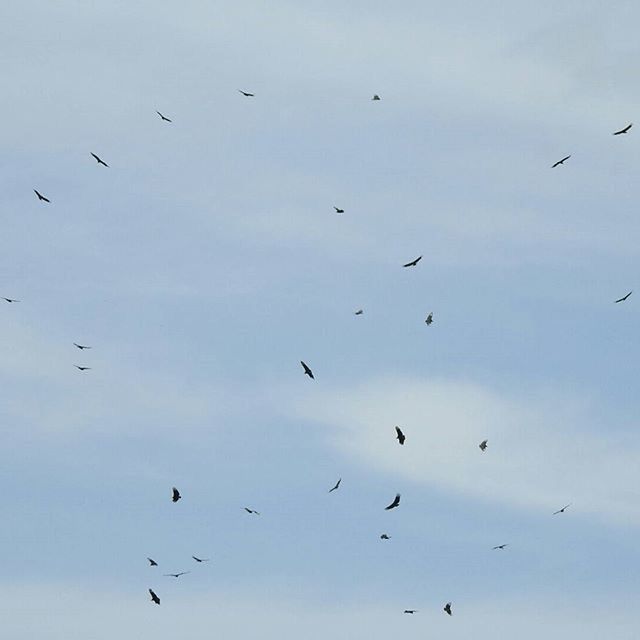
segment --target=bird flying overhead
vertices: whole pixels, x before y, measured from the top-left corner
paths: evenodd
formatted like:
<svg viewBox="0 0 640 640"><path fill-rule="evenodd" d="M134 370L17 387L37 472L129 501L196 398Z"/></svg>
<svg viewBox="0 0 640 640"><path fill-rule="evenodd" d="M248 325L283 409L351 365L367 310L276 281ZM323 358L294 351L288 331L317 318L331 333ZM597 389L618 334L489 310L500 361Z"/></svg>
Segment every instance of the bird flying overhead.
<svg viewBox="0 0 640 640"><path fill-rule="evenodd" d="M413 614L417 612L419 610L404 610L403 613L406 614Z"/></svg>
<svg viewBox="0 0 640 640"><path fill-rule="evenodd" d="M619 303L627 300L628 298L632 293L632 291L629 291L626 295L616 300L615 299L615 303Z"/></svg>
<svg viewBox="0 0 640 640"><path fill-rule="evenodd" d="M260 513L255 510L245 507L244 506L244 509L247 513L251 514L260 515Z"/></svg>
<svg viewBox="0 0 640 640"><path fill-rule="evenodd" d="M91 369L91 367L84 366L74 365L78 370L82 371L86 371Z"/></svg>
<svg viewBox="0 0 640 640"><path fill-rule="evenodd" d="M207 562L211 559L202 559L195 556L192 556L192 557L195 561L199 563Z"/></svg>
<svg viewBox="0 0 640 640"><path fill-rule="evenodd" d="M373 98L372 96L372 101L380 101L381 99L379 95L378 94L374 94Z"/></svg>
<svg viewBox="0 0 640 640"><path fill-rule="evenodd" d="M422 256L420 256L414 260L403 265L403 268L416 266L418 262L422 259Z"/></svg>
<svg viewBox="0 0 640 640"><path fill-rule="evenodd" d="M569 155L556 162L552 165L552 168L555 168L560 165L565 164L563 163L571 157L571 155Z"/></svg>
<svg viewBox="0 0 640 640"><path fill-rule="evenodd" d="M155 604L160 605L160 599L152 589L148 589L149 592L151 596L151 599Z"/></svg>
<svg viewBox="0 0 640 640"><path fill-rule="evenodd" d="M444 610L447 614L451 616L452 614L451 605L452 603L450 602L445 605Z"/></svg>
<svg viewBox="0 0 640 640"><path fill-rule="evenodd" d="M344 209L334 206L333 208L335 209L336 213L341 214L342 214L346 211Z"/></svg>
<svg viewBox="0 0 640 640"><path fill-rule="evenodd" d="M506 546L508 546L508 544L502 544L493 547L492 550L501 550L505 549Z"/></svg>
<svg viewBox="0 0 640 640"><path fill-rule="evenodd" d="M238 90L243 96L248 97L254 97L254 94L252 93L246 92L242 90Z"/></svg>
<svg viewBox="0 0 640 640"><path fill-rule="evenodd" d="M101 164L105 166L105 167L109 167L110 166L106 163L100 158L95 154L92 152L90 152L91 156L93 156L96 160L99 165Z"/></svg>
<svg viewBox="0 0 640 640"><path fill-rule="evenodd" d="M484 452L487 448L487 444L488 440L484 440L479 444L479 448Z"/></svg>
<svg viewBox="0 0 640 640"><path fill-rule="evenodd" d="M171 577L178 578L183 575L190 573L190 571L184 571L186 572L182 572L170 574L163 574L163 576L167 577Z"/></svg>
<svg viewBox="0 0 640 640"><path fill-rule="evenodd" d="M172 120L163 115L161 112L157 111L156 112L160 117L162 120L171 123L172 121Z"/></svg>
<svg viewBox="0 0 640 640"><path fill-rule="evenodd" d="M626 134L630 129L633 125L633 123L631 123L624 127L624 128L613 133L613 135L617 135Z"/></svg>
<svg viewBox="0 0 640 640"><path fill-rule="evenodd" d="M390 540L391 538L391 537L384 533L380 535L380 539L385 540Z"/></svg>
<svg viewBox="0 0 640 640"><path fill-rule="evenodd" d="M571 506L572 503L569 503L557 511L552 514L554 515L564 513L567 508Z"/></svg>
<svg viewBox="0 0 640 640"><path fill-rule="evenodd" d="M334 491L338 489L341 483L341 477L337 482L329 491L329 493Z"/></svg>
<svg viewBox="0 0 640 640"><path fill-rule="evenodd" d="M151 558L149 557L147 557L148 562L149 560L150 566L158 566L158 563Z"/></svg>
<svg viewBox="0 0 640 640"><path fill-rule="evenodd" d="M406 438L400 427L396 426L395 428L396 432L397 433L396 438L399 442L400 445L403 445L406 439Z"/></svg>
<svg viewBox="0 0 640 640"><path fill-rule="evenodd" d="M433 322L433 312L430 312L427 317L425 321L425 322L427 325L428 326L432 324Z"/></svg>
<svg viewBox="0 0 640 640"><path fill-rule="evenodd" d="M315 379L312 371L304 361L300 361L301 365L302 365L304 370L304 374L309 376L311 379Z"/></svg>
<svg viewBox="0 0 640 640"><path fill-rule="evenodd" d="M11 303L20 302L20 300L3 297L2 299L6 301L7 303Z"/></svg>
<svg viewBox="0 0 640 640"><path fill-rule="evenodd" d="M91 346L81 345L77 343L73 343L78 349L82 350L87 349L91 349Z"/></svg>
<svg viewBox="0 0 640 640"><path fill-rule="evenodd" d="M395 508L399 506L400 500L400 494L396 494L396 495L392 503L385 507L385 510L390 510Z"/></svg>
<svg viewBox="0 0 640 640"><path fill-rule="evenodd" d="M172 487L172 502L176 503L177 501L181 499L181 496L177 488L176 487Z"/></svg>
<svg viewBox="0 0 640 640"><path fill-rule="evenodd" d="M358 316L359 315L363 315L363 309L360 309L356 311L355 310L354 315Z"/></svg>
<svg viewBox="0 0 640 640"><path fill-rule="evenodd" d="M48 203L50 203L50 200L46 197L44 196L36 190L34 188L34 191L37 196L39 201L44 201Z"/></svg>

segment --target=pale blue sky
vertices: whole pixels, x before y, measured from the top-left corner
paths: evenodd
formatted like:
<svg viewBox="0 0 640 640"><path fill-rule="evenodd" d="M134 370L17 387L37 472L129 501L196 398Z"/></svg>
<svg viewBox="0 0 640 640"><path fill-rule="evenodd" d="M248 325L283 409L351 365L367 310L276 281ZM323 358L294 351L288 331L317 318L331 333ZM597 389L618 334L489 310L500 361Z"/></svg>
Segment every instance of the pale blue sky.
<svg viewBox="0 0 640 640"><path fill-rule="evenodd" d="M640 440L637 435L638 292L619 306L612 302L638 285L638 129L614 138L611 133L636 119L639 9L635 3L411 2L26 2L0 6L2 244L0 294L22 301L0 306L1 472L4 490L0 603L4 631L12 640L204 637L335 638L513 637L629 640L637 635ZM394 425L402 424L408 440L402 449L394 439ZM383 511L397 491L403 495L399 510ZM302 375L301 358L315 370L315 382ZM159 608L148 601L149 586L163 599ZM169 500L174 484L184 497L176 506ZM176 582L161 573L192 570ZM553 171L549 165L570 153L571 160ZM111 168L98 167L89 152L100 155ZM423 254L415 270L400 266ZM53 201L37 202L34 187ZM72 342L94 346L81 354ZM212 559L196 566L192 554ZM550 514L571 501L565 515ZM441 609L452 600L453 618ZM93 367L82 375L73 364ZM341 476L340 490L326 493Z"/></svg>

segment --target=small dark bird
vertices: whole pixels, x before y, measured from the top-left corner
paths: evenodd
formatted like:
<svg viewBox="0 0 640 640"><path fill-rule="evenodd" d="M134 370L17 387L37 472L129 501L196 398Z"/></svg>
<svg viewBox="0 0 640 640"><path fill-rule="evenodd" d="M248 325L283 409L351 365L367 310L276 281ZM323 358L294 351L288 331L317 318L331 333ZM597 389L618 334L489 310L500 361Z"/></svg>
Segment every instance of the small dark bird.
<svg viewBox="0 0 640 640"><path fill-rule="evenodd" d="M427 325L428 326L432 324L433 322L433 312L430 312L427 317L425 321L425 322Z"/></svg>
<svg viewBox="0 0 640 640"><path fill-rule="evenodd" d="M416 266L418 262L422 259L422 256L420 256L414 260L403 265L403 268Z"/></svg>
<svg viewBox="0 0 640 640"><path fill-rule="evenodd" d="M7 303L11 303L20 302L20 300L3 297L2 299L6 301Z"/></svg>
<svg viewBox="0 0 640 640"><path fill-rule="evenodd" d="M150 589L148 590L151 596L151 599L155 604L160 605L160 599L152 589Z"/></svg>
<svg viewBox="0 0 640 640"><path fill-rule="evenodd" d="M149 560L150 566L158 566L158 563L151 558L149 557L147 557L148 562Z"/></svg>
<svg viewBox="0 0 640 640"><path fill-rule="evenodd" d="M372 96L372 101L380 101L381 99L379 95L378 94L374 94L373 98Z"/></svg>
<svg viewBox="0 0 640 640"><path fill-rule="evenodd" d="M616 300L615 299L615 303L619 303L627 300L628 298L632 293L632 291L630 291L624 296Z"/></svg>
<svg viewBox="0 0 640 640"><path fill-rule="evenodd" d="M354 311L354 315L358 316L359 315L363 315L363 309L360 309L355 312Z"/></svg>
<svg viewBox="0 0 640 640"><path fill-rule="evenodd" d="M419 610L404 610L403 613L406 614L413 614L417 612Z"/></svg>
<svg viewBox="0 0 640 640"><path fill-rule="evenodd" d="M403 445L406 439L406 438L400 427L396 426L395 429L397 434L396 438L399 442L400 445Z"/></svg>
<svg viewBox="0 0 640 640"><path fill-rule="evenodd" d="M385 540L389 540L392 538L386 534L381 534L380 539Z"/></svg>
<svg viewBox="0 0 640 640"><path fill-rule="evenodd" d="M630 129L633 125L633 123L631 123L624 127L624 128L613 133L613 135L617 135L626 134Z"/></svg>
<svg viewBox="0 0 640 640"><path fill-rule="evenodd" d="M487 448L487 444L488 440L484 440L479 444L479 448L484 452Z"/></svg>
<svg viewBox="0 0 640 640"><path fill-rule="evenodd" d="M91 367L84 366L74 365L78 370L82 371L86 371L91 369Z"/></svg>
<svg viewBox="0 0 640 640"><path fill-rule="evenodd" d="M161 112L157 111L156 112L160 117L162 120L171 123L172 121L172 120L164 116Z"/></svg>
<svg viewBox="0 0 640 640"><path fill-rule="evenodd" d="M314 379L314 376L312 370L302 361L300 361L300 362L304 369L304 374L309 376L312 379Z"/></svg>
<svg viewBox="0 0 640 640"><path fill-rule="evenodd" d="M571 155L569 155L558 161L552 165L552 168L555 168L560 165L565 164L563 163L571 157Z"/></svg>
<svg viewBox="0 0 640 640"><path fill-rule="evenodd" d="M552 514L554 515L566 512L564 511L573 503L569 503L557 511Z"/></svg>
<svg viewBox="0 0 640 640"><path fill-rule="evenodd" d="M333 208L335 209L336 213L341 214L342 214L346 211L343 209L339 208L335 206Z"/></svg>
<svg viewBox="0 0 640 640"><path fill-rule="evenodd" d="M251 514L260 515L260 513L252 509L245 507L244 506L244 510L248 513Z"/></svg>
<svg viewBox="0 0 640 640"><path fill-rule="evenodd" d="M329 491L329 493L334 491L338 489L341 483L341 477L337 482Z"/></svg>
<svg viewBox="0 0 640 640"><path fill-rule="evenodd" d="M176 503L177 501L181 499L181 496L177 488L173 487L172 490L172 502Z"/></svg>
<svg viewBox="0 0 640 640"><path fill-rule="evenodd" d="M508 546L508 544L500 544L502 545L498 545L492 548L492 550L501 550L505 549L506 546Z"/></svg>
<svg viewBox="0 0 640 640"><path fill-rule="evenodd" d="M178 578L183 575L190 573L190 571L184 571L186 572L182 572L173 574L163 574L163 576L167 577L171 577Z"/></svg>
<svg viewBox="0 0 640 640"><path fill-rule="evenodd" d="M109 167L110 166L106 163L94 153L90 152L91 154L96 160L99 165L101 164L105 166L105 167Z"/></svg>
<svg viewBox="0 0 640 640"><path fill-rule="evenodd" d="M48 203L50 203L50 200L46 197L44 196L36 190L34 188L34 191L37 196L39 201L44 201Z"/></svg>
<svg viewBox="0 0 640 640"><path fill-rule="evenodd" d="M447 614L451 616L452 614L451 605L452 603L450 602L445 605L444 610Z"/></svg>
<svg viewBox="0 0 640 640"><path fill-rule="evenodd" d="M400 500L400 494L396 494L396 495L392 503L386 507L385 506L385 510L390 510L395 508L399 506Z"/></svg>
<svg viewBox="0 0 640 640"><path fill-rule="evenodd" d="M79 344L74 342L73 344L79 349L82 350L87 349L91 349L91 347L90 346L82 345Z"/></svg>
<svg viewBox="0 0 640 640"><path fill-rule="evenodd" d="M243 96L248 97L254 97L254 95L253 93L249 93L241 90L238 90Z"/></svg>
<svg viewBox="0 0 640 640"><path fill-rule="evenodd" d="M193 556L192 557L195 561L199 563L207 562L211 559L201 559L197 557Z"/></svg>

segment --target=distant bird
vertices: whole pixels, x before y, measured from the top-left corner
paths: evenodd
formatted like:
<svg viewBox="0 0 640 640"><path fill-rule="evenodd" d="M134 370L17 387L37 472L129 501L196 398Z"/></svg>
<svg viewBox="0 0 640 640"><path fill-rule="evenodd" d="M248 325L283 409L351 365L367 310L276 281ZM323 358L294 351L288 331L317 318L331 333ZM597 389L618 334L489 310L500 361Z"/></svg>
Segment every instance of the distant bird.
<svg viewBox="0 0 640 640"><path fill-rule="evenodd" d="M243 96L248 97L254 97L254 95L253 93L249 93L242 90L238 90Z"/></svg>
<svg viewBox="0 0 640 640"><path fill-rule="evenodd" d="M304 374L309 376L311 379L315 379L312 371L304 361L300 361L301 365L302 365L304 370Z"/></svg>
<svg viewBox="0 0 640 640"><path fill-rule="evenodd" d="M37 196L39 201L44 201L48 203L50 203L50 200L46 197L44 196L36 190L34 188L34 191Z"/></svg>
<svg viewBox="0 0 640 640"><path fill-rule="evenodd" d="M492 550L504 550L507 545L508 547L508 544L503 544L492 547Z"/></svg>
<svg viewBox="0 0 640 640"><path fill-rule="evenodd" d="M251 514L260 515L260 513L255 510L245 507L244 506L244 509L247 513Z"/></svg>
<svg viewBox="0 0 640 640"><path fill-rule="evenodd" d="M425 322L427 325L428 326L432 324L433 322L433 312L430 312L427 317L425 321Z"/></svg>
<svg viewBox="0 0 640 640"><path fill-rule="evenodd" d="M624 296L616 300L615 299L615 303L619 303L627 300L628 298L632 293L632 291L630 291Z"/></svg>
<svg viewBox="0 0 640 640"><path fill-rule="evenodd" d="M92 348L91 346L81 345L77 343L73 343L78 349L82 350L86 349L90 349Z"/></svg>
<svg viewBox="0 0 640 640"><path fill-rule="evenodd" d="M373 98L372 96L372 101L380 101L381 99L379 95L378 94L374 94Z"/></svg>
<svg viewBox="0 0 640 640"><path fill-rule="evenodd" d="M171 123L172 121L172 120L164 116L161 112L157 111L156 112L160 117L162 120Z"/></svg>
<svg viewBox="0 0 640 640"><path fill-rule="evenodd" d="M211 559L202 559L195 556L192 556L193 559L198 563L208 562Z"/></svg>
<svg viewBox="0 0 640 640"><path fill-rule="evenodd" d="M386 507L385 506L385 510L390 510L395 508L399 506L400 500L400 494L396 494L396 495L392 503Z"/></svg>
<svg viewBox="0 0 640 640"><path fill-rule="evenodd" d="M396 426L395 428L396 432L397 433L396 438L399 442L400 445L403 445L406 439L406 438L400 427Z"/></svg>
<svg viewBox="0 0 640 640"><path fill-rule="evenodd" d="M487 446L488 440L484 440L479 444L479 448L484 452L487 448Z"/></svg>
<svg viewBox="0 0 640 640"><path fill-rule="evenodd" d="M341 477L337 482L329 491L329 493L334 491L338 489L341 483Z"/></svg>
<svg viewBox="0 0 640 640"><path fill-rule="evenodd" d="M452 614L451 605L452 603L450 602L445 605L444 610L447 614L451 616Z"/></svg>
<svg viewBox="0 0 640 640"><path fill-rule="evenodd" d="M96 160L99 165L101 164L105 166L105 167L109 167L110 166L106 163L100 158L95 154L92 152L90 152L91 156L93 156Z"/></svg>
<svg viewBox="0 0 640 640"><path fill-rule="evenodd" d="M91 370L91 367L84 366L74 365L78 370L83 371Z"/></svg>
<svg viewBox="0 0 640 640"><path fill-rule="evenodd" d="M2 299L6 301L7 303L11 303L20 302L20 300L3 297Z"/></svg>
<svg viewBox="0 0 640 640"><path fill-rule="evenodd" d="M403 268L416 266L418 262L422 259L422 256L420 256L414 260L403 265Z"/></svg>
<svg viewBox="0 0 640 640"><path fill-rule="evenodd" d="M563 163L571 157L571 155L569 155L556 162L552 165L552 168L555 168L560 165L565 164Z"/></svg>
<svg viewBox="0 0 640 640"><path fill-rule="evenodd" d="M391 537L384 533L382 535L381 533L380 539L385 540L390 540L391 538Z"/></svg>
<svg viewBox="0 0 640 640"><path fill-rule="evenodd" d="M181 496L177 488L176 487L172 487L172 502L176 503L177 501L181 499Z"/></svg>
<svg viewBox="0 0 640 640"><path fill-rule="evenodd" d="M163 576L167 577L171 577L178 578L183 575L190 573L190 571L184 571L186 572L182 572L171 574L163 574Z"/></svg>
<svg viewBox="0 0 640 640"><path fill-rule="evenodd" d="M341 214L342 214L346 211L344 209L334 206L333 208L335 209L336 213Z"/></svg>
<svg viewBox="0 0 640 640"><path fill-rule="evenodd" d="M151 599L155 604L160 605L160 599L152 589L148 589L149 592L151 596Z"/></svg>
<svg viewBox="0 0 640 640"><path fill-rule="evenodd" d="M404 610L403 613L406 614L413 614L417 612L419 610Z"/></svg>
<svg viewBox="0 0 640 640"><path fill-rule="evenodd" d="M626 134L630 129L633 125L633 123L631 123L624 127L624 128L613 133L613 135L617 135Z"/></svg>
<svg viewBox="0 0 640 640"><path fill-rule="evenodd" d="M564 513L567 508L571 506L572 503L569 503L557 511L552 514L554 515Z"/></svg>
<svg viewBox="0 0 640 640"><path fill-rule="evenodd" d="M148 562L149 560L150 566L158 566L158 563L151 558L149 557L147 557Z"/></svg>
<svg viewBox="0 0 640 640"><path fill-rule="evenodd" d="M359 315L363 315L363 309L360 309L356 311L355 310L354 315L358 316Z"/></svg>

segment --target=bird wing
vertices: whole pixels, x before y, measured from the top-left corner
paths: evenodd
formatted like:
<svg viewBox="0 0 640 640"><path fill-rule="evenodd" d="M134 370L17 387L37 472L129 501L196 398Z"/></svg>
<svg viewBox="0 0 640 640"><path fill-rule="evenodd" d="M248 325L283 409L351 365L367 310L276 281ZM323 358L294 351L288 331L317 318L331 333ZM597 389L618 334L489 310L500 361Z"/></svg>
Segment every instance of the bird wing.
<svg viewBox="0 0 640 640"><path fill-rule="evenodd" d="M400 494L396 494L396 496L391 504L386 507L385 506L385 510L389 510L398 506L400 501Z"/></svg>

